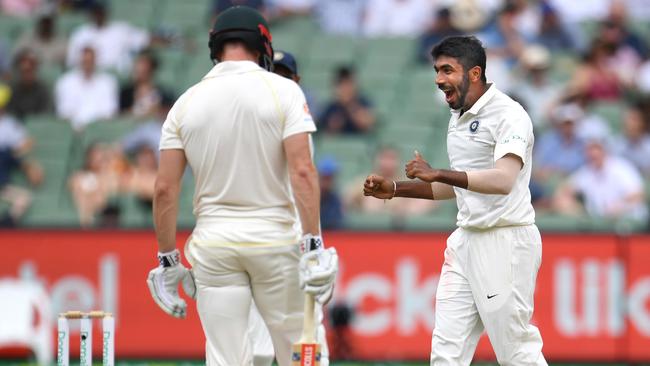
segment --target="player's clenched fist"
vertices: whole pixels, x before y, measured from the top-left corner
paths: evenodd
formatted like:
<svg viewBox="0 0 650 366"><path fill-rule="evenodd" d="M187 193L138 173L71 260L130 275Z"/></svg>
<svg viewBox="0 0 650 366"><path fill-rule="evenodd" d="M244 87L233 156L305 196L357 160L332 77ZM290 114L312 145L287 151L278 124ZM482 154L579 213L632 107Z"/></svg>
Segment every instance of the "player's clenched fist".
<svg viewBox="0 0 650 366"><path fill-rule="evenodd" d="M395 191L395 185L392 180L388 180L381 176L373 175L369 175L366 179L364 183L364 196L372 196L381 199L390 199L394 197Z"/></svg>
<svg viewBox="0 0 650 366"><path fill-rule="evenodd" d="M410 161L406 164L405 169L406 176L411 179L417 178L423 181L431 183L435 181L436 170L431 167L426 160L424 160L418 151L415 151L415 157Z"/></svg>

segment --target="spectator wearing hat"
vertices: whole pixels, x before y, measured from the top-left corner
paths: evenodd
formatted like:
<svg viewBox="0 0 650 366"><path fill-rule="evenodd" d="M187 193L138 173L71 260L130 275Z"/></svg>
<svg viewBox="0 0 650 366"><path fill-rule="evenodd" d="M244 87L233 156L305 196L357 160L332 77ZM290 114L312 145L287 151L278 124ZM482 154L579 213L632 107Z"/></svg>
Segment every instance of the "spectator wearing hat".
<svg viewBox="0 0 650 366"><path fill-rule="evenodd" d="M645 197L642 177L632 163L624 159L610 155L605 140L602 136L595 136L588 139L585 145L585 153L588 163L570 176L557 192L554 202L557 211L564 214L575 215L580 215L586 212L591 217L614 219L630 219L645 223L648 217L648 210L645 204Z"/></svg>
<svg viewBox="0 0 650 366"><path fill-rule="evenodd" d="M15 73L16 77L11 81L12 97L7 108L9 112L21 120L30 115L37 114L53 112L53 104L50 89L43 81L39 79L38 71L39 67L39 61L35 52L30 49L24 49L16 55L14 63Z"/></svg>
<svg viewBox="0 0 650 366"><path fill-rule="evenodd" d="M67 40L64 36L57 32L56 25L56 14L54 9L46 8L44 11L40 12L35 23L35 28L32 30L23 34L17 42L16 49L20 50L29 49L36 54L37 59L45 65L56 65L61 67L65 64L67 49Z"/></svg>
<svg viewBox="0 0 650 366"><path fill-rule="evenodd" d="M81 130L89 124L98 120L112 117L118 110L118 98L117 81L112 75L96 71L94 47L86 47L81 50L82 54L80 68L72 70L63 75L56 83L55 90L55 107L59 117L69 120L74 129Z"/></svg>
<svg viewBox="0 0 650 366"><path fill-rule="evenodd" d="M339 194L336 189L336 179L339 168L338 163L333 157L327 156L319 160L317 167L319 174L319 181L321 192L321 227L326 230L339 229L343 226L344 215L342 201Z"/></svg>
<svg viewBox="0 0 650 366"><path fill-rule="evenodd" d="M520 56L516 70L516 76L514 85L511 89L510 93L518 99L526 108L536 129L542 129L547 126L548 112L551 109L562 89L562 85L551 80L548 75L551 56L549 50L540 45L532 45L526 47Z"/></svg>
<svg viewBox="0 0 650 366"><path fill-rule="evenodd" d="M35 186L41 183L43 179L43 173L39 164L27 156L34 144L24 127L8 114L5 109L11 97L11 89L7 86L0 83L0 201L9 203L9 211L5 214L0 214L0 227L11 227L16 225L27 210L31 203L31 192L25 188L11 184L10 178L16 170L22 171L30 184Z"/></svg>

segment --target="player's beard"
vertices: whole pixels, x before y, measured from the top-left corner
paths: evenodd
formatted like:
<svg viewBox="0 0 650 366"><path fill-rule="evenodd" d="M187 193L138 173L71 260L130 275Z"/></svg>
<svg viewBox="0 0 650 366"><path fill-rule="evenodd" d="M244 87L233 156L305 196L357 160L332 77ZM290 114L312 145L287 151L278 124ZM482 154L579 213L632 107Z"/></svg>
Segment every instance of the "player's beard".
<svg viewBox="0 0 650 366"><path fill-rule="evenodd" d="M468 93L470 83L469 82L469 78L466 72L463 76L463 80L460 85L455 87L458 97L455 102L450 104L450 108L456 110L461 108L465 105L465 101Z"/></svg>

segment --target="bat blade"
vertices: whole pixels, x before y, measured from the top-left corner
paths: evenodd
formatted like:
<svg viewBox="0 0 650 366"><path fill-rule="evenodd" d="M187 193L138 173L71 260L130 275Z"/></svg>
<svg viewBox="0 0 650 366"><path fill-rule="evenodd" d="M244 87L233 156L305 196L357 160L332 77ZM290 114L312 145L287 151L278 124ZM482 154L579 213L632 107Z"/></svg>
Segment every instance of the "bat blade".
<svg viewBox="0 0 650 366"><path fill-rule="evenodd" d="M291 366L320 366L321 353L321 349L320 344L316 343L297 343L292 346L292 359Z"/></svg>

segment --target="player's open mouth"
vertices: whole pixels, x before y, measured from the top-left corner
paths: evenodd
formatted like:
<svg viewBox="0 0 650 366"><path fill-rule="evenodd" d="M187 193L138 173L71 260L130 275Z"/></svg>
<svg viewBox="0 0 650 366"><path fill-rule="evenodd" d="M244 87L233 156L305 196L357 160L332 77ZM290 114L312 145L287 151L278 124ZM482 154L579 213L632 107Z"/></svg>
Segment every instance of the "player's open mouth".
<svg viewBox="0 0 650 366"><path fill-rule="evenodd" d="M444 92L446 101L448 103L450 103L453 98L454 94L454 90L451 88L447 89L440 89Z"/></svg>

